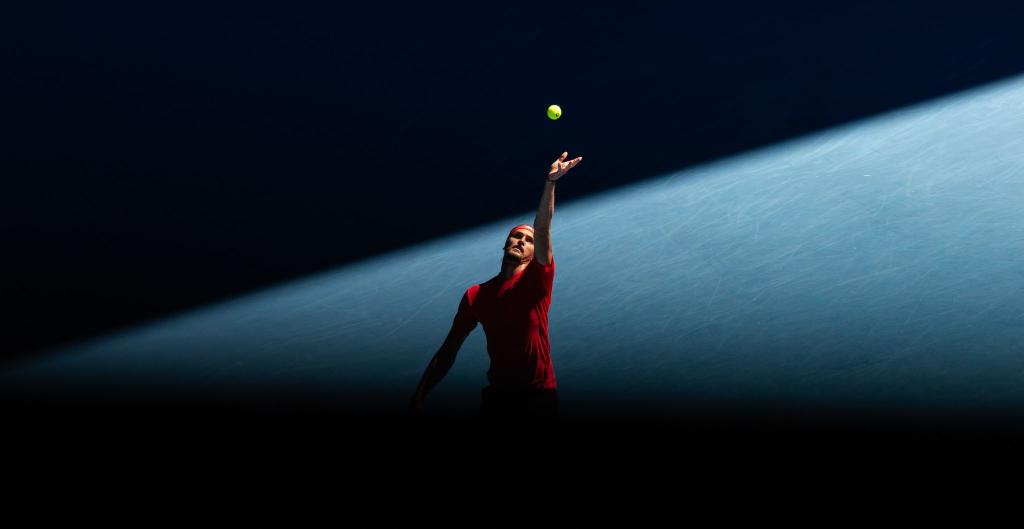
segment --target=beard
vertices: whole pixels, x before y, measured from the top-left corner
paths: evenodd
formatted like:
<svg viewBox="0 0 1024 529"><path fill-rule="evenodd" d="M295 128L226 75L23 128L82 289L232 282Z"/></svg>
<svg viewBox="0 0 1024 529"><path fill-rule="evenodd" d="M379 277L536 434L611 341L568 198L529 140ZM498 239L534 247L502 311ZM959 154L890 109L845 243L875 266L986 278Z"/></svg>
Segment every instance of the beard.
<svg viewBox="0 0 1024 529"><path fill-rule="evenodd" d="M506 259L518 262L525 262L524 256L524 252L521 250L519 250L515 247L509 247L505 249L505 257Z"/></svg>

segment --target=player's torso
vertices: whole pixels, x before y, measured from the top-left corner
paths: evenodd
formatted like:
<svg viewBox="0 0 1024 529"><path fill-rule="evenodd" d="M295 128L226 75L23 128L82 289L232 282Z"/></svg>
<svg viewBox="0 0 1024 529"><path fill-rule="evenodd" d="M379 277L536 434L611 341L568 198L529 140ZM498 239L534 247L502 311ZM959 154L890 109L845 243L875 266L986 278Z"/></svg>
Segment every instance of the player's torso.
<svg viewBox="0 0 1024 529"><path fill-rule="evenodd" d="M473 312L488 335L494 332L503 333L510 332L526 334L537 332L546 331L547 317L547 309L550 303L550 296L538 291L530 285L520 282L521 275L506 282L494 279L480 285L472 305Z"/></svg>

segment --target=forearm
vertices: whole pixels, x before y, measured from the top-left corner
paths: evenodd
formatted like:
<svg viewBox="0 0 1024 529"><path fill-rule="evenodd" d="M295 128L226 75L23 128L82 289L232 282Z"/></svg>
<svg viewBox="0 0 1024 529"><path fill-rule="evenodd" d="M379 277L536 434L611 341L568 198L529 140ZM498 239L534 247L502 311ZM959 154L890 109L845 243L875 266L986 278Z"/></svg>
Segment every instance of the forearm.
<svg viewBox="0 0 1024 529"><path fill-rule="evenodd" d="M555 197L555 182L548 180L545 184L544 190L539 204L534 223L534 228L535 232L549 232L554 211Z"/></svg>
<svg viewBox="0 0 1024 529"><path fill-rule="evenodd" d="M455 355L449 350L449 344L446 343L434 356L425 371L416 390L415 397L418 400L423 400L428 393L443 379L454 363Z"/></svg>

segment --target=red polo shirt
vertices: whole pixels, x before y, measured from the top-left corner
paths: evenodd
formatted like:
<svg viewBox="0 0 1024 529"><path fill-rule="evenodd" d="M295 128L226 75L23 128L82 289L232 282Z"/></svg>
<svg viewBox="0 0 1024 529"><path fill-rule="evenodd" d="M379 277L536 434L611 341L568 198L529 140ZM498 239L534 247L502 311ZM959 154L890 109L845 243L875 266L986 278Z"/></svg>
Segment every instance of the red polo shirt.
<svg viewBox="0 0 1024 529"><path fill-rule="evenodd" d="M551 359L548 332L548 309L550 305L555 265L554 260L546 267L533 258L522 271L503 282L499 275L484 283L471 286L463 296L453 323L453 330L465 337L476 327L478 322L482 324L486 337L491 364L487 376L492 388L557 388L556 379Z"/></svg>

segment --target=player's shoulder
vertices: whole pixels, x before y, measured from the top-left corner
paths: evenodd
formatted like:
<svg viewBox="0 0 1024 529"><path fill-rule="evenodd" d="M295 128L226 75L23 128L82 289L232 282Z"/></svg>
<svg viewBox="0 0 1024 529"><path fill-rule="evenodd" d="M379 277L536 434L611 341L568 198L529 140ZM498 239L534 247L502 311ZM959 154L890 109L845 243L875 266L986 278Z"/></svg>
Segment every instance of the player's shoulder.
<svg viewBox="0 0 1024 529"><path fill-rule="evenodd" d="M553 279L555 272L554 259L551 260L550 263L546 264L535 258L528 264L526 272L524 275L528 276L528 282L546 284Z"/></svg>
<svg viewBox="0 0 1024 529"><path fill-rule="evenodd" d="M531 262L537 268L545 270L553 270L555 267L555 260L553 256L548 264L541 262L538 258L534 258Z"/></svg>

